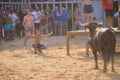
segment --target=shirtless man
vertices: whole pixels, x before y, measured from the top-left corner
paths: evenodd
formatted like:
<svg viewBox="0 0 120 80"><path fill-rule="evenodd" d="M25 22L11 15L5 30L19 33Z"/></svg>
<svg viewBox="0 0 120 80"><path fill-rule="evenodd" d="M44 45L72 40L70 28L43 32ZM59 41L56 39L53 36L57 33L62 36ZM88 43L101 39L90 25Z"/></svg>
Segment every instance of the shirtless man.
<svg viewBox="0 0 120 80"><path fill-rule="evenodd" d="M29 37L30 36L34 33L34 19L32 15L31 16L31 12L28 8L27 13L27 15L25 16L23 20L23 24L25 29L25 35L24 44L24 48L26 48L27 40Z"/></svg>
<svg viewBox="0 0 120 80"><path fill-rule="evenodd" d="M41 35L40 31L38 30L36 30L36 35L34 35L30 36L34 39L34 44L32 44L33 47L35 51L35 53L37 53L36 50L38 50L41 54L41 49L47 49L47 46L44 46L44 45L40 43L41 39L46 38L52 35L52 32L46 35Z"/></svg>
<svg viewBox="0 0 120 80"><path fill-rule="evenodd" d="M91 0L84 0L84 10L83 8L84 14L84 23L86 23L88 17L88 22L90 22L92 17L93 9L92 3ZM79 2L82 3L82 0Z"/></svg>

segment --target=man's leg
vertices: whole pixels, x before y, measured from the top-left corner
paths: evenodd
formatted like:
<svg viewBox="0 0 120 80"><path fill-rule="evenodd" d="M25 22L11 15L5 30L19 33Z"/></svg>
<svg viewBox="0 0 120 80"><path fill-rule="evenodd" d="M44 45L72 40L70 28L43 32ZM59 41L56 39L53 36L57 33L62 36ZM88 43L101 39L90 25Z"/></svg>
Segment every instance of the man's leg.
<svg viewBox="0 0 120 80"><path fill-rule="evenodd" d="M24 41L24 48L26 48L27 41L28 37L28 33L26 31Z"/></svg>
<svg viewBox="0 0 120 80"><path fill-rule="evenodd" d="M112 23L113 17L109 16L106 18L106 25L108 29L110 29L112 25Z"/></svg>
<svg viewBox="0 0 120 80"><path fill-rule="evenodd" d="M92 13L89 13L87 14L89 23L91 22L92 17Z"/></svg>

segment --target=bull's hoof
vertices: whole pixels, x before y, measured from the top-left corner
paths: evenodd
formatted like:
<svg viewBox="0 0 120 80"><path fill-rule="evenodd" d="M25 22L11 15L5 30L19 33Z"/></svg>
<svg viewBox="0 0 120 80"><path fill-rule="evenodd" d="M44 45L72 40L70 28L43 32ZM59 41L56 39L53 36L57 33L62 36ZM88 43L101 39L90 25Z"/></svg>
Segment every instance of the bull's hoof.
<svg viewBox="0 0 120 80"><path fill-rule="evenodd" d="M34 53L35 54L37 54L36 50Z"/></svg>
<svg viewBox="0 0 120 80"><path fill-rule="evenodd" d="M106 71L108 70L103 70L104 73L108 72Z"/></svg>
<svg viewBox="0 0 120 80"><path fill-rule="evenodd" d="M97 64L96 66L95 64L95 69L99 69Z"/></svg>
<svg viewBox="0 0 120 80"><path fill-rule="evenodd" d="M115 69L110 70L113 72L115 72Z"/></svg>
<svg viewBox="0 0 120 80"><path fill-rule="evenodd" d="M95 69L100 69L97 67L95 67Z"/></svg>

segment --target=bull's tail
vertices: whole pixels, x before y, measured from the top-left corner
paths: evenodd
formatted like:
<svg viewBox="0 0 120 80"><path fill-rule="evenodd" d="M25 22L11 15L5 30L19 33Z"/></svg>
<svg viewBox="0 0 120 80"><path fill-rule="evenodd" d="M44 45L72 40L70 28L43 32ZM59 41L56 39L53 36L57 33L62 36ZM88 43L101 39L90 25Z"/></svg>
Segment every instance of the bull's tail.
<svg viewBox="0 0 120 80"><path fill-rule="evenodd" d="M107 64L109 64L111 57L112 56L114 56L116 43L116 40L114 32L111 30L106 30L104 34L105 34L103 38L105 42L103 43L104 45L104 49L105 47L104 51L105 53L104 58Z"/></svg>

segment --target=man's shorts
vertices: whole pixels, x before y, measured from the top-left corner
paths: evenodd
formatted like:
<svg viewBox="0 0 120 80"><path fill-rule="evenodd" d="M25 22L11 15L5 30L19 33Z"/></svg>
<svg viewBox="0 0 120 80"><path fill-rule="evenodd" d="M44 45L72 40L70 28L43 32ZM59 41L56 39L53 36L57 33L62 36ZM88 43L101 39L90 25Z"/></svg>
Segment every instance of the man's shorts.
<svg viewBox="0 0 120 80"><path fill-rule="evenodd" d="M44 45L39 43L38 42L37 47L39 49L43 49L41 48L45 46ZM34 48L34 44L32 44L33 49Z"/></svg>
<svg viewBox="0 0 120 80"><path fill-rule="evenodd" d="M84 8L84 13L89 13L93 12L93 7L90 3L90 5L86 5L85 3Z"/></svg>
<svg viewBox="0 0 120 80"><path fill-rule="evenodd" d="M40 23L35 23L35 29L38 29L38 31L40 27Z"/></svg>
<svg viewBox="0 0 120 80"><path fill-rule="evenodd" d="M113 10L111 9L106 9L105 11L106 17L111 16L109 17L113 17L114 13L113 15Z"/></svg>
<svg viewBox="0 0 120 80"><path fill-rule="evenodd" d="M4 24L4 30L7 31L11 30L12 29L12 25L10 24Z"/></svg>
<svg viewBox="0 0 120 80"><path fill-rule="evenodd" d="M28 32L33 33L33 27L27 27L26 29L25 27L25 32Z"/></svg>

